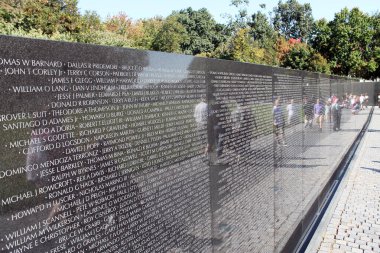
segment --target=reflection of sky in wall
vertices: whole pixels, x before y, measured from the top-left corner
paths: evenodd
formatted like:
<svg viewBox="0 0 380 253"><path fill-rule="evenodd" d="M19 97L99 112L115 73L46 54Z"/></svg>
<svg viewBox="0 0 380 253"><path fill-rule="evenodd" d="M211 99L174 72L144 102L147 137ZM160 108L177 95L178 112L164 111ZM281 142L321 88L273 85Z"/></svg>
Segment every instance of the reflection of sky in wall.
<svg viewBox="0 0 380 253"><path fill-rule="evenodd" d="M174 75L171 75L171 80L175 81L179 81L187 78L187 70L189 69L194 57L181 55L181 58L176 55L163 53L159 53L148 51L147 54L149 60L149 64L145 68L139 75L138 80L146 79L148 78L144 76L149 72L145 70L148 69L151 71L157 71L161 73L169 72L167 73L173 73L173 70L177 70ZM160 83L157 79L154 84ZM145 83L141 82L143 83L137 82L141 84L148 85Z"/></svg>

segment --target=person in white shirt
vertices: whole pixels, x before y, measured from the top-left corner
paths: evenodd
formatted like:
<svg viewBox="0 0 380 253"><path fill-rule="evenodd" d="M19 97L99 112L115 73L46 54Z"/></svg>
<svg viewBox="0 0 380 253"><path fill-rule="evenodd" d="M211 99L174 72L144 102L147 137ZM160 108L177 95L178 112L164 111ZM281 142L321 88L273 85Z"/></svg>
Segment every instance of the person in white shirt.
<svg viewBox="0 0 380 253"><path fill-rule="evenodd" d="M207 125L208 111L208 106L206 102L206 97L202 95L201 102L196 105L194 112L194 117L198 127L203 127Z"/></svg>
<svg viewBox="0 0 380 253"><path fill-rule="evenodd" d="M202 96L201 98L201 102L196 105L194 111L194 116L197 126L197 130L199 138L202 144L202 146L205 146L205 148L202 147L203 153L206 156L209 150L209 145L207 139L207 127L209 112L209 108L207 103L206 102L206 96Z"/></svg>
<svg viewBox="0 0 380 253"><path fill-rule="evenodd" d="M291 99L289 104L287 105L288 119L288 125L292 125L295 124L295 110L294 99Z"/></svg>
<svg viewBox="0 0 380 253"><path fill-rule="evenodd" d="M364 104L365 98L363 94L361 94L359 99L360 103L360 110L363 110L364 108Z"/></svg>

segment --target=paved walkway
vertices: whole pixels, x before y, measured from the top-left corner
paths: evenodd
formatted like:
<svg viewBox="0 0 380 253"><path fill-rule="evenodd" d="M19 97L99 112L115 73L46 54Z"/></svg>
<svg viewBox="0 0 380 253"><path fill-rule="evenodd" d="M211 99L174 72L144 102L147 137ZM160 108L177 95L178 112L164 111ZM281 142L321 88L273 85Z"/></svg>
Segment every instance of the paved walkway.
<svg viewBox="0 0 380 253"><path fill-rule="evenodd" d="M368 130L365 134L354 158L334 198L312 240L306 252L310 253L345 252L359 253L380 252L380 109L376 107L370 124Z"/></svg>

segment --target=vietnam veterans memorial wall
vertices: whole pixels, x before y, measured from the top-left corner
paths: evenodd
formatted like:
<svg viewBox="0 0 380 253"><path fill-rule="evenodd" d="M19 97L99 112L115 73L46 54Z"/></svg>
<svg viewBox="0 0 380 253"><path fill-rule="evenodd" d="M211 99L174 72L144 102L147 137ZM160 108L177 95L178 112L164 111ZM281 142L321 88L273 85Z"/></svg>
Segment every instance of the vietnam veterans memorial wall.
<svg viewBox="0 0 380 253"><path fill-rule="evenodd" d="M178 250L185 252L278 252L282 251L327 180L331 172L326 172L326 178L308 168L318 167L319 160L306 158L308 148L319 143L321 136L318 132L304 130L302 105L305 99L327 98L334 94L340 96L352 90L351 79L266 66L180 55L130 49L0 36L0 152L0 252L67 252L168 252ZM287 147L278 142L280 137L273 126L273 102L279 99L283 116ZM293 99L294 113L291 122L287 115L286 106Z"/></svg>

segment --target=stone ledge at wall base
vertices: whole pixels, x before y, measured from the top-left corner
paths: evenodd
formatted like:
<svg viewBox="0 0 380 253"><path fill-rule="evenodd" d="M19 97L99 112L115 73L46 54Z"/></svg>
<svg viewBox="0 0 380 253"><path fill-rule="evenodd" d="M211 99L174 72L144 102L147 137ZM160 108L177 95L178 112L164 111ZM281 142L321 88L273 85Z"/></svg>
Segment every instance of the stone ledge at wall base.
<svg viewBox="0 0 380 253"><path fill-rule="evenodd" d="M329 137L337 142L342 134L356 135L356 127L347 132L333 133L328 123L322 133L314 129L304 129L302 106L305 99L327 98L334 94L341 96L348 92L353 80L346 78L258 65L131 49L0 36L0 122L1 126L0 165L0 250L5 252L166 252L173 250L188 252L280 252L302 219L308 205L323 188L324 182L314 168L319 168L326 181L334 171L321 160L332 160L329 156L316 158L309 153L315 150L335 150L335 144L324 144ZM360 125L361 114L353 117L343 113L342 126ZM288 118L287 105L292 98L296 117L291 125L286 125ZM287 146L275 144L286 140Z"/></svg>

